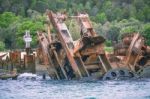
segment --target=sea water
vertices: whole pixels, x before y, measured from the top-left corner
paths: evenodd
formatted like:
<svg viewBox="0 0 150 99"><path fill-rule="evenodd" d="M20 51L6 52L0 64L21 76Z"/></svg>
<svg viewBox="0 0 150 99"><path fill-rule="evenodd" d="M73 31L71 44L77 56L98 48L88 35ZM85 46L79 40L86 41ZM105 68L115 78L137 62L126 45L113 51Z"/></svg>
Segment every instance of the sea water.
<svg viewBox="0 0 150 99"><path fill-rule="evenodd" d="M44 79L43 81L42 76L32 75L34 74L27 74L27 73L18 77L18 80L10 80L12 79L4 80L0 80L0 99L150 99L150 79L146 79L128 80L122 80L104 81L93 81L69 80L71 81L65 80L51 80L48 76L45 81Z"/></svg>

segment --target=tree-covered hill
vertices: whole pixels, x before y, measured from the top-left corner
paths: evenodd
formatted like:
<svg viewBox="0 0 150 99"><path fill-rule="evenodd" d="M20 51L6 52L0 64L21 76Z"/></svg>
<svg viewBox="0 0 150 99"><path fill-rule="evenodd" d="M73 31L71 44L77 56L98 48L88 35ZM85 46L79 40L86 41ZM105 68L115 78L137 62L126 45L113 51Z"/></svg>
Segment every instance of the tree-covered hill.
<svg viewBox="0 0 150 99"><path fill-rule="evenodd" d="M16 15L20 15L25 17L29 17L31 15L27 12L30 10L34 10L37 11L41 13L44 13L46 9L50 9L56 11L66 11L70 13L71 14L77 11L85 11L89 13L90 15L95 17L95 21L98 20L97 22L101 22L117 20L125 19L129 19L131 17L139 20L144 22L148 22L150 21L150 17L149 12L150 14L150 9L149 4L150 6L150 1L148 0L0 0L0 13L2 13L6 11L14 12ZM104 17L106 18L103 18Z"/></svg>
<svg viewBox="0 0 150 99"><path fill-rule="evenodd" d="M36 31L40 29L45 29L44 24L44 14L47 8L48 9L55 11L65 11L70 15L71 15L78 11L81 12L87 12L89 15L97 32L102 35L108 39L107 41L108 45L112 45L109 43L112 41L118 41L118 38L119 40L121 34L128 32L139 32L144 35L147 39L147 43L149 43L150 44L149 36L150 37L150 4L150 0L0 0L0 50L4 49L4 47L9 49L12 48L23 48L23 44L22 37L24 34L25 30L30 30L33 38L32 46L36 47ZM75 23L68 23L72 25L69 25L70 31L73 31L74 27L72 26Z"/></svg>

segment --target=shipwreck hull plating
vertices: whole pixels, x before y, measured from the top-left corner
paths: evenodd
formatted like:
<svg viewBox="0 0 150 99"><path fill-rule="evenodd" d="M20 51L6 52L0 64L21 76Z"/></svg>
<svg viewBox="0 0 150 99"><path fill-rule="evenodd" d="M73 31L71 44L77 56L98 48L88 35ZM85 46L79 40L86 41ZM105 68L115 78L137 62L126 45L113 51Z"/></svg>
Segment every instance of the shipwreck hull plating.
<svg viewBox="0 0 150 99"><path fill-rule="evenodd" d="M81 38L74 42L69 31L64 21L66 19L66 15L61 13L56 14L51 11L48 11L47 14L50 21L53 27L56 31L55 38L54 38L52 33L50 33L50 26L48 23L48 36L47 34L38 32L38 36L42 50L43 53L45 57L45 65L47 65L48 71L52 71L48 74L53 74L55 75L50 75L51 78L62 79L81 79L85 77L89 77L95 75L95 78L98 79L102 77L105 73L111 69L110 63L109 62L106 57L103 44L105 40L102 36L98 36L94 31L90 22L89 18L87 14L78 14L76 18L77 18L77 21L81 27Z"/></svg>
<svg viewBox="0 0 150 99"><path fill-rule="evenodd" d="M142 36L141 36L137 33L135 33L129 37L124 37L122 41L119 46L115 46L115 49L113 57L109 57L109 61L105 53L104 48L104 44L105 40L102 36L98 35L97 34L94 30L90 22L89 18L87 14L78 13L77 16L69 17L71 18L75 18L77 21L80 27L80 34L81 38L76 41L73 41L72 37L65 23L65 21L67 18L66 14L62 13L54 13L51 11L47 11L47 15L49 20L47 25L48 29L48 34L42 32L38 32L38 36L40 44L40 49L42 49L44 63L48 70L49 74L52 79L82 79L86 78L99 79L107 80L105 79L130 78L137 77L141 76L137 72L141 67L137 65L140 61L142 59L141 56L145 56L143 54L144 41ZM54 30L55 28L56 33L55 34L51 33L50 25L51 27L52 25ZM145 71L144 73L142 72L141 74L145 75ZM146 49L148 53L148 48ZM121 54L121 59L120 57Z"/></svg>

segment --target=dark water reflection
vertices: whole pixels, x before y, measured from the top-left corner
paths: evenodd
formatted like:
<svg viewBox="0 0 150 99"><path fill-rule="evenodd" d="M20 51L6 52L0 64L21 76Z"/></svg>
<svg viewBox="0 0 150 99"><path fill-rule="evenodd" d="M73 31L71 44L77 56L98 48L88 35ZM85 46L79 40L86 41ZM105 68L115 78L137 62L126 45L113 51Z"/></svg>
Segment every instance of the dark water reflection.
<svg viewBox="0 0 150 99"><path fill-rule="evenodd" d="M38 79L36 80L27 79L11 80L0 80L0 99L150 99L150 79L129 80L119 81L64 81L66 80L62 81L45 80L39 79L42 77L38 77Z"/></svg>

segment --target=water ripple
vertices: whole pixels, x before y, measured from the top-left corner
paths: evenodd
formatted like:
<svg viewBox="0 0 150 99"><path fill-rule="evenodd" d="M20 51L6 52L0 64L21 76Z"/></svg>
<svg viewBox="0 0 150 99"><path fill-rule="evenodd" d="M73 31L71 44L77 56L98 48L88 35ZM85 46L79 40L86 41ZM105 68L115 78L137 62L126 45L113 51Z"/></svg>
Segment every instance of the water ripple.
<svg viewBox="0 0 150 99"><path fill-rule="evenodd" d="M128 80L120 81L68 81L64 80L56 81L48 79L49 80L35 79L20 79L18 80L0 80L0 99L136 99L150 99L150 79ZM38 78L43 78L39 76L38 76Z"/></svg>

